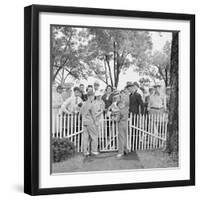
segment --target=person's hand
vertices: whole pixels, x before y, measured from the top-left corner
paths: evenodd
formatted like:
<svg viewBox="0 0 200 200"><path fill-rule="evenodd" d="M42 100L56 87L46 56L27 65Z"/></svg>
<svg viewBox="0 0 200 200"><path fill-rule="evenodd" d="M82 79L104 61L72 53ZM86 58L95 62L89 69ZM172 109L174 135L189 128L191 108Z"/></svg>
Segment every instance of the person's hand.
<svg viewBox="0 0 200 200"><path fill-rule="evenodd" d="M83 103L82 102L78 104L78 107L82 107Z"/></svg>
<svg viewBox="0 0 200 200"><path fill-rule="evenodd" d="M59 115L62 115L62 111L61 108L58 112Z"/></svg>
<svg viewBox="0 0 200 200"><path fill-rule="evenodd" d="M70 112L69 111L65 109L64 113L66 114L70 114Z"/></svg>
<svg viewBox="0 0 200 200"><path fill-rule="evenodd" d="M94 123L97 128L98 128L98 123L96 122Z"/></svg>

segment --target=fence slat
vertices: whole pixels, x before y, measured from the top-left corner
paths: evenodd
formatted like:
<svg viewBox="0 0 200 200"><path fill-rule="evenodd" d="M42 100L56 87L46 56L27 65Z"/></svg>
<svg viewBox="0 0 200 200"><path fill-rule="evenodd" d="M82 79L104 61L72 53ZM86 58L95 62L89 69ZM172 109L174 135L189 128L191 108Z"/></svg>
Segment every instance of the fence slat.
<svg viewBox="0 0 200 200"><path fill-rule="evenodd" d="M59 135L58 136L59 129L59 116L57 114L56 119L56 136L58 139Z"/></svg>
<svg viewBox="0 0 200 200"><path fill-rule="evenodd" d="M166 145L167 135L167 129L168 119L168 115L166 114L164 114L165 126L164 138L165 142L164 144Z"/></svg>
<svg viewBox="0 0 200 200"><path fill-rule="evenodd" d="M56 117L53 111L52 114L52 137L56 137L55 131L56 133L55 126L55 121L56 121L55 117Z"/></svg>
<svg viewBox="0 0 200 200"><path fill-rule="evenodd" d="M149 131L147 130L147 126L148 120L147 122L148 118L148 115L146 113L145 118L145 125L144 125L145 127L145 131ZM147 134L145 132L145 136L144 140L145 138L144 146L144 150L148 149L147 148Z"/></svg>
<svg viewBox="0 0 200 200"><path fill-rule="evenodd" d="M131 139L132 151L135 151L136 149L136 129L134 128L132 128L131 133ZM134 119L133 123L134 121L134 126L137 126L137 116L138 115L134 114Z"/></svg>

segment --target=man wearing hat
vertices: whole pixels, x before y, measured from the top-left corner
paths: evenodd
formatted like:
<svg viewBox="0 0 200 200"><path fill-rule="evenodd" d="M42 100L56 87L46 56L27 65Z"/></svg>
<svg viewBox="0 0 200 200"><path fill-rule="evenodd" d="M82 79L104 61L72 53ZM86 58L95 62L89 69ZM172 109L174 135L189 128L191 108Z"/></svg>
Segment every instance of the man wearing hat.
<svg viewBox="0 0 200 200"><path fill-rule="evenodd" d="M166 99L163 94L162 96L160 92L161 85L157 84L155 85L154 86L154 93L150 96L149 100L148 109L150 114L159 114L157 113L162 114L166 109Z"/></svg>
<svg viewBox="0 0 200 200"><path fill-rule="evenodd" d="M61 107L61 111L63 112L72 114L73 113L78 113L82 104L83 101L82 100L80 97L80 95L81 91L80 91L79 87L74 87L73 92L74 90L74 95L67 99L65 101L62 105Z"/></svg>
<svg viewBox="0 0 200 200"><path fill-rule="evenodd" d="M93 87L94 85L94 93L96 99L96 94L99 90L100 85L98 81L95 81Z"/></svg>
<svg viewBox="0 0 200 200"><path fill-rule="evenodd" d="M129 101L126 96L126 95L123 90L120 93L120 97L118 102L117 103L118 109L119 107L119 114L118 125L119 129L118 136L118 152L117 157L119 158L128 153L127 142L127 127L128 121L129 105Z"/></svg>
<svg viewBox="0 0 200 200"><path fill-rule="evenodd" d="M128 89L130 93L130 94L129 98L130 96L129 110L132 114L136 114L143 113L144 107L141 95L138 92L139 84L136 82L133 83L128 85L127 84L127 89Z"/></svg>
<svg viewBox="0 0 200 200"><path fill-rule="evenodd" d="M101 116L102 115L105 108L105 104L103 100L101 98L103 94L103 93L99 91L97 92L96 93L96 99L94 101L95 113L97 121L98 122L100 120Z"/></svg>
<svg viewBox="0 0 200 200"><path fill-rule="evenodd" d="M64 83L62 86L63 90L62 95L63 101L64 101L69 98L70 98L72 94L72 89L71 91L72 85L71 83Z"/></svg>
<svg viewBox="0 0 200 200"><path fill-rule="evenodd" d="M119 111L120 111L118 106L117 105L117 104L120 99L120 93L117 91L116 90L113 94L113 101L112 103L108 109L109 113L110 111L111 117L112 119L118 121L119 115Z"/></svg>
<svg viewBox="0 0 200 200"><path fill-rule="evenodd" d="M97 92L96 93L96 97L94 101L94 105L95 113L96 121L97 129L99 137L101 137L100 131L102 126L102 122L101 124L103 117L103 113L105 109L105 104L103 100L101 98L103 94L103 93L99 91Z"/></svg>
<svg viewBox="0 0 200 200"><path fill-rule="evenodd" d="M57 93L62 94L63 89L62 85L58 85L56 89Z"/></svg>
<svg viewBox="0 0 200 200"><path fill-rule="evenodd" d="M84 156L88 156L90 155L89 148L90 144L89 144L91 141L91 154L93 155L97 155L99 154L97 150L98 146L98 139L97 122L95 113L94 98L94 92L92 91L88 91L87 95L88 99L84 102L82 108L81 106L80 113L82 114L83 126L83 131L84 129L83 136L83 152Z"/></svg>
<svg viewBox="0 0 200 200"><path fill-rule="evenodd" d="M84 101L88 100L87 99L87 94L85 92L85 88L84 84L81 84L80 83L79 88L81 92L81 99Z"/></svg>

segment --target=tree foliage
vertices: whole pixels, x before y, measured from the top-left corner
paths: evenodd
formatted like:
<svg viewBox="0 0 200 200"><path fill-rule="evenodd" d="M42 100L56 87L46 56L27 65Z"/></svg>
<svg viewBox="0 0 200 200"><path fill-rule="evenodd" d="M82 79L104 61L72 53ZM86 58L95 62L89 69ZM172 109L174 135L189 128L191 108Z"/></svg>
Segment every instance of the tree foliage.
<svg viewBox="0 0 200 200"><path fill-rule="evenodd" d="M130 30L97 28L80 28L65 26L52 26L51 64L53 71L52 79L54 80L59 79L59 82L65 82L69 76L75 79L87 79L90 75L102 81L106 84L117 88L119 81L120 74L126 71L130 67L141 74L148 76L153 80L157 79L164 80L167 86L169 85L170 75L169 68L170 70L170 60L171 44L168 40L161 51L156 51L152 53L152 41L150 33L147 31Z"/></svg>
<svg viewBox="0 0 200 200"><path fill-rule="evenodd" d="M154 51L152 54L148 54L146 58L145 57L146 62L147 63L138 67L138 72L142 73L141 74L149 76L155 83L155 80L164 80L166 86L168 86L170 81L170 65L171 47L171 42L167 41L163 47L162 51L157 51L159 50Z"/></svg>
<svg viewBox="0 0 200 200"><path fill-rule="evenodd" d="M126 70L130 67L134 65L138 65L142 64L147 53L151 50L152 46L151 37L147 31L122 30L116 29L91 28L87 30L88 34L87 35L90 39L87 46L85 47L84 51L86 54L84 62L89 66L89 68L93 70L93 75L97 77L104 82L113 86L117 88L119 80L119 76L121 72Z"/></svg>
<svg viewBox="0 0 200 200"><path fill-rule="evenodd" d="M51 64L53 71L52 77L53 81L57 78L60 78L60 82L64 82L66 78L70 75L70 76L76 78L74 79L86 78L86 71L85 66L81 61L81 57L84 56L80 54L79 49L79 44L78 40L80 39L78 36L77 29L73 28L74 27L62 26L52 26L52 32L51 59Z"/></svg>
<svg viewBox="0 0 200 200"><path fill-rule="evenodd" d="M164 46L162 52L156 51L154 53L152 57L152 64L157 67L157 73L155 75L157 79L163 80L165 81L165 85L167 86L169 85L170 77L170 65L171 47L171 43L168 41L167 40Z"/></svg>

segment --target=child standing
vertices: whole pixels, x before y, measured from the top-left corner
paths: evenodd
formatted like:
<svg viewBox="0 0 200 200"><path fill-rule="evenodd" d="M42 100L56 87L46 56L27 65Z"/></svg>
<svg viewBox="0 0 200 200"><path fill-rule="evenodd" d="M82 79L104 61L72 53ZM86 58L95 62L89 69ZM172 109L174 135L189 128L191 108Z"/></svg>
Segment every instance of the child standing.
<svg viewBox="0 0 200 200"><path fill-rule="evenodd" d="M93 91L88 91L87 96L88 97L87 101L84 102L82 107L81 108L80 113L82 114L83 122L83 152L85 156L89 156L90 154L88 147L91 140L91 154L93 155L97 155L100 153L97 151L98 145L98 136L96 120L94 102L94 95Z"/></svg>
<svg viewBox="0 0 200 200"><path fill-rule="evenodd" d="M128 98L126 98L124 91L121 91L120 94L120 99L117 103L118 109L119 107L119 120L118 125L119 129L118 134L118 152L117 157L119 158L123 156L123 155L128 153L127 144L127 131L129 107L129 103Z"/></svg>
<svg viewBox="0 0 200 200"><path fill-rule="evenodd" d="M101 124L100 123L100 121L103 117L103 113L105 109L105 104L103 100L101 99L102 93L99 91L95 93L96 100L95 98L94 102L95 114L97 122L97 125Z"/></svg>

